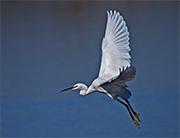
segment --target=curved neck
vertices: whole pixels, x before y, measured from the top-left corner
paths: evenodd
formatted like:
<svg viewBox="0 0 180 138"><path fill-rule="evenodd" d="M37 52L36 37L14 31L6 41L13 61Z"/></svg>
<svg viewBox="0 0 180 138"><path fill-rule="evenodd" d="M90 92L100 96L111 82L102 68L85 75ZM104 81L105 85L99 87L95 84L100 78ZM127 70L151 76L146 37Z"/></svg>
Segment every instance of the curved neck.
<svg viewBox="0 0 180 138"><path fill-rule="evenodd" d="M83 83L79 89L80 91L80 95L87 95L87 93L88 87L84 84Z"/></svg>

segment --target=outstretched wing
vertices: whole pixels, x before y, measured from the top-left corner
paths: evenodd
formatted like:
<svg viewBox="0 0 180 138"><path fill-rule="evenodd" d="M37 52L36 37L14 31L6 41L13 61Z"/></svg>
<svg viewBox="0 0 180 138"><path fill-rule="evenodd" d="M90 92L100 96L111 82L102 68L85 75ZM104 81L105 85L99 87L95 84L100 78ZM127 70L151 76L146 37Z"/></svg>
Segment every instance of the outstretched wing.
<svg viewBox="0 0 180 138"><path fill-rule="evenodd" d="M125 70L128 67L130 67L130 58L131 58L129 54L130 49L129 44L129 33L125 22L119 12L113 11L115 12L110 11L109 13L107 10L107 16L108 14L107 21L105 36L103 39L102 44L102 52L101 65L98 78L97 79L99 78L100 84L98 85L100 85L106 82L110 82L115 79L120 75L121 71Z"/></svg>

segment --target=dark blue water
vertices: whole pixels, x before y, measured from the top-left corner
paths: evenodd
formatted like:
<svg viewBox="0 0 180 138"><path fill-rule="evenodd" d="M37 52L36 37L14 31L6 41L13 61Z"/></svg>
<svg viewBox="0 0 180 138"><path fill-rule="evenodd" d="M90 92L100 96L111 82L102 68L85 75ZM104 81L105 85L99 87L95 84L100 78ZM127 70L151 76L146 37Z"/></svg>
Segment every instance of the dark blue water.
<svg viewBox="0 0 180 138"><path fill-rule="evenodd" d="M4 137L141 137L179 137L179 24L179 2L115 2L84 2L80 1L64 2L60 2L1 2L1 59L1 136ZM90 86L93 79L97 77L100 63L101 51L100 47L106 23L106 11L110 9L115 9L121 13L127 23L130 33L130 42L132 61L132 65L137 68L137 74L134 80L128 83L133 94L130 100L136 111L140 113L141 122L140 126L140 130L134 125L127 111L122 105L106 96L99 93L94 93L85 97L79 96L78 91L71 91L64 93L60 93L61 89L71 86L75 83L79 82L83 82Z"/></svg>

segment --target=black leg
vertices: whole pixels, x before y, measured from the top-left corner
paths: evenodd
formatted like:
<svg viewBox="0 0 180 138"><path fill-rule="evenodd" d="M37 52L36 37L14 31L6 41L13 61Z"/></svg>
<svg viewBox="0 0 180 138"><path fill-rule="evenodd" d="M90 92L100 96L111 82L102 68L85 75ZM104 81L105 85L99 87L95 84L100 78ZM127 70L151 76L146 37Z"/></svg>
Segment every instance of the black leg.
<svg viewBox="0 0 180 138"><path fill-rule="evenodd" d="M140 123L139 114L140 113L135 112L128 100L125 98L123 98L126 102L130 108L134 115L138 120Z"/></svg>
<svg viewBox="0 0 180 138"><path fill-rule="evenodd" d="M127 109L132 119L138 128L140 128L139 125L139 123L137 121L139 120L135 119L134 118L130 110L128 105L116 98L117 101L124 105Z"/></svg>
<svg viewBox="0 0 180 138"><path fill-rule="evenodd" d="M133 121L134 119L134 118L127 104L126 104L118 99L117 100L117 101L124 105L127 109L132 119Z"/></svg>

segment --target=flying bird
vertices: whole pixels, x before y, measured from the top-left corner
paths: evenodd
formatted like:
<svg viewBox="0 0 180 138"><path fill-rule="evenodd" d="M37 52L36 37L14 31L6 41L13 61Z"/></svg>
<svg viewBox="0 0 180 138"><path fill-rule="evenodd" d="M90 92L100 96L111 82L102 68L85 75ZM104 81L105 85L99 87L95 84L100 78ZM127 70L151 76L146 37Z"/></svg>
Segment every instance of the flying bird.
<svg viewBox="0 0 180 138"><path fill-rule="evenodd" d="M129 34L128 29L124 20L120 13L114 10L115 11L109 10L111 11L107 11L107 21L105 35L102 41L102 46L101 44L102 52L101 63L98 77L95 79L89 87L82 83L78 83L71 87L63 90L60 92L63 92L69 90L80 90L80 95L87 95L93 92L97 92L104 93L110 97L110 98L119 102L125 106L130 115L130 116L137 127L140 128L139 123L140 122L139 113L135 112L130 103L128 100L131 96L131 92L128 89L128 85L127 87L126 82L131 80L135 77L136 71L135 67L131 66L130 63L130 59L131 57L129 53L130 49L129 44Z"/></svg>

